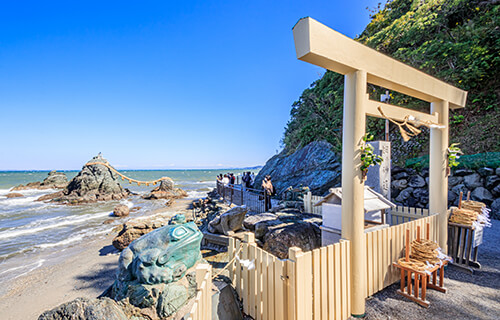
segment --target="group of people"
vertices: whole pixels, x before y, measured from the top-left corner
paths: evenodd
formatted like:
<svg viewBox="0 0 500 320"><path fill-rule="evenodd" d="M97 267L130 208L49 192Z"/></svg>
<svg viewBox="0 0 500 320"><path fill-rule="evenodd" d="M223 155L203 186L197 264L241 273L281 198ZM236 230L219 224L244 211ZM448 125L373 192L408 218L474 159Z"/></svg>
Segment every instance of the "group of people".
<svg viewBox="0 0 500 320"><path fill-rule="evenodd" d="M217 181L225 185L232 184L232 185L236 184L237 180L235 175L233 174L235 173L229 173L225 174L219 174L217 177ZM247 188L251 188L254 182L255 177L254 173L248 172L244 172L241 177L242 185L246 187Z"/></svg>

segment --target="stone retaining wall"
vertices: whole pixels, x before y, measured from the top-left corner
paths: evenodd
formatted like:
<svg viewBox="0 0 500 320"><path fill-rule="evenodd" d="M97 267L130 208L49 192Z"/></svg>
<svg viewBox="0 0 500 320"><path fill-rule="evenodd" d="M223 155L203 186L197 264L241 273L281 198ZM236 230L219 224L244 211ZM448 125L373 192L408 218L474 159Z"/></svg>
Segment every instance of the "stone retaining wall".
<svg viewBox="0 0 500 320"><path fill-rule="evenodd" d="M492 210L492 216L497 219L500 219L500 168L481 168L476 170L464 169L457 169L450 175L448 181L449 185L448 200L448 206L457 206L460 192L461 190L466 197L468 191L471 191L471 196L472 200L480 201L486 203ZM428 168L417 170L409 168L393 167L391 173L392 177L391 188L392 201L399 205L421 208L428 208L429 196L428 181L429 183L429 172Z"/></svg>

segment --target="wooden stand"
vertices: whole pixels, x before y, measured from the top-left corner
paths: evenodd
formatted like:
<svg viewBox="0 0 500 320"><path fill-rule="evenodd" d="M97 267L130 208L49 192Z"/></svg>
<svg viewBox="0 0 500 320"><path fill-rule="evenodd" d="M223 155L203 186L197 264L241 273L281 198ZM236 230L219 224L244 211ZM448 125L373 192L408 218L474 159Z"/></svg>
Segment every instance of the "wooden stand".
<svg viewBox="0 0 500 320"><path fill-rule="evenodd" d="M403 266L396 262L392 264L401 270L401 281L400 288L397 292L403 296L415 302L424 307L429 307L430 302L426 300L426 294L427 288L436 290L444 293L448 290L444 286L444 266L448 263L445 260L441 266L437 265L427 271L430 273L420 271L404 266ZM408 228L406 234L405 260L409 262L409 255L410 239L409 235L410 231ZM417 227L417 240L420 240L420 227ZM429 224L427 224L426 239L429 239Z"/></svg>
<svg viewBox="0 0 500 320"><path fill-rule="evenodd" d="M473 226L469 226L450 222L448 222L448 254L452 257L453 261L451 264L473 273L473 268L481 268L481 264L477 261L478 253L478 247L482 240L482 234L483 230L481 229L476 230ZM459 210L461 207L463 194L461 191L459 198ZM468 201L470 198L470 190L467 196Z"/></svg>

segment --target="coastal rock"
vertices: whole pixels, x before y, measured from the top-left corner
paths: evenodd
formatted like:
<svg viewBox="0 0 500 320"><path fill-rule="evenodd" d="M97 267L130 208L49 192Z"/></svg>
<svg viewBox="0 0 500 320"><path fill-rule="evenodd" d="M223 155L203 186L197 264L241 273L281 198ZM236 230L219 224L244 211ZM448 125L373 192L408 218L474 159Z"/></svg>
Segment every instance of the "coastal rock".
<svg viewBox="0 0 500 320"><path fill-rule="evenodd" d="M122 187L119 182L119 176L106 166L100 163L109 163L100 154L90 160L74 178L69 183L63 191L63 195L52 200L67 204L75 204L102 201L118 200L126 198L130 195L130 191Z"/></svg>
<svg viewBox="0 0 500 320"><path fill-rule="evenodd" d="M467 188L472 189L479 187L480 187L483 185L481 176L479 174L475 173L474 174L468 175L464 177L464 183Z"/></svg>
<svg viewBox="0 0 500 320"><path fill-rule="evenodd" d="M491 175L487 177L486 176L485 186L487 189L491 189L495 188L499 183L500 185L500 177L499 177L496 175Z"/></svg>
<svg viewBox="0 0 500 320"><path fill-rule="evenodd" d="M495 173L495 170L491 168L485 167L481 168L476 171L483 177L485 177L491 175Z"/></svg>
<svg viewBox="0 0 500 320"><path fill-rule="evenodd" d="M412 195L412 193L414 189L410 187L406 188L401 191L396 199L396 201L403 203L405 200L409 199Z"/></svg>
<svg viewBox="0 0 500 320"><path fill-rule="evenodd" d="M500 198L497 198L491 205L491 218L498 219L500 219Z"/></svg>
<svg viewBox="0 0 500 320"><path fill-rule="evenodd" d="M248 210L247 210L246 206L237 206L232 208L218 216L208 223L208 231L212 233L216 233L220 234L229 235L241 229L243 221Z"/></svg>
<svg viewBox="0 0 500 320"><path fill-rule="evenodd" d="M465 176L470 175L474 173L474 171L469 169L458 169L456 170L455 170L453 175L456 176Z"/></svg>
<svg viewBox="0 0 500 320"><path fill-rule="evenodd" d="M327 193L329 188L335 187L340 185L341 168L340 160L333 150L332 145L325 141L317 141L311 143L292 154L288 154L285 150L269 159L266 164L260 171L255 179L254 188L258 189L262 189L261 185L263 178L267 175L271 175L273 184L278 194L282 192L291 186L294 188L301 186L308 186L313 194L321 195Z"/></svg>
<svg viewBox="0 0 500 320"><path fill-rule="evenodd" d="M42 181L41 186L52 188L57 188L61 189L65 188L68 184L68 180L65 174L61 172L56 172L58 171L54 170L50 172L49 171L48 177L47 177Z"/></svg>
<svg viewBox="0 0 500 320"><path fill-rule="evenodd" d="M107 298L94 299L78 298L74 300L61 305L49 311L46 311L39 316L37 320L99 320L103 319L112 320L127 320L128 318L118 304L111 299Z"/></svg>
<svg viewBox="0 0 500 320"><path fill-rule="evenodd" d="M500 197L500 184L498 185L494 188L493 187L492 192L493 196L498 197Z"/></svg>
<svg viewBox="0 0 500 320"><path fill-rule="evenodd" d="M145 234L149 233L154 230L164 226L168 224L168 220L152 220L130 221L124 224L123 225L121 230L117 236L113 239L112 243L115 248L119 250L125 249L131 242Z"/></svg>
<svg viewBox="0 0 500 320"><path fill-rule="evenodd" d="M471 194L471 198L472 200L482 202L486 204L486 205L490 205L493 201L494 200L492 195L488 190L483 187L479 187L475 189L474 189Z"/></svg>
<svg viewBox="0 0 500 320"><path fill-rule="evenodd" d="M64 191L58 191L60 192L52 193L41 196L37 199L34 201L46 201L61 197L64 195L63 192Z"/></svg>
<svg viewBox="0 0 500 320"><path fill-rule="evenodd" d="M119 217L121 217L128 216L130 211L129 207L125 205L121 204L115 207L113 211L114 216Z"/></svg>
<svg viewBox="0 0 500 320"><path fill-rule="evenodd" d="M17 191L31 189L45 189L41 187L41 182L30 182L25 185L21 184L11 189L11 191Z"/></svg>
<svg viewBox="0 0 500 320"><path fill-rule="evenodd" d="M459 176L450 176L448 179L448 183L449 187L453 187L463 182L464 178Z"/></svg>
<svg viewBox="0 0 500 320"><path fill-rule="evenodd" d="M14 193L10 193L6 194L6 198L13 198L24 197L24 195L20 193L18 193L12 192Z"/></svg>
<svg viewBox="0 0 500 320"><path fill-rule="evenodd" d="M182 198L187 196L187 192L179 188L175 188L175 184L173 180L165 176L161 181L159 186L154 189L148 194L142 197L148 200L161 199L165 199L169 200Z"/></svg>
<svg viewBox="0 0 500 320"><path fill-rule="evenodd" d="M275 214L271 213L263 213L259 214L249 215L244 219L243 224L243 226L247 229L251 230L255 230L255 227L258 223L266 221L272 221L277 219L279 217Z"/></svg>
<svg viewBox="0 0 500 320"><path fill-rule="evenodd" d="M425 186L426 184L424 178L418 175L414 175L409 178L409 183L407 184L411 187L416 188L421 188Z"/></svg>
<svg viewBox="0 0 500 320"><path fill-rule="evenodd" d="M400 179L402 180L398 180L392 181L392 187L399 189L403 189L407 187L408 185L408 181L405 179Z"/></svg>
<svg viewBox="0 0 500 320"><path fill-rule="evenodd" d="M272 228L264 237L264 244L263 249L271 253L281 259L285 259L288 258L288 248L295 246L300 248L304 251L309 251L317 248L321 246L321 233L318 227L311 223L303 222L300 221L295 223L286 224L282 227L276 228Z"/></svg>

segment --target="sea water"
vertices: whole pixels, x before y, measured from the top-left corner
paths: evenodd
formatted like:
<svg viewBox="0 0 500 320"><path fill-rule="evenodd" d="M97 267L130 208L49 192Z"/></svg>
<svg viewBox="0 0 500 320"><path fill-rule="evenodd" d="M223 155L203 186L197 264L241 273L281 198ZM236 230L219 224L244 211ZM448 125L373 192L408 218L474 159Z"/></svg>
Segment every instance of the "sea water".
<svg viewBox="0 0 500 320"><path fill-rule="evenodd" d="M49 263L51 259L61 255L66 249L76 246L81 246L86 242L113 232L116 226L123 223L129 219L148 215L160 208L165 208L165 200L144 200L141 196L152 190L155 186L145 186L129 185L127 181L121 181L122 186L137 194L124 200L70 206L47 202L35 202L40 196L58 191L54 189L42 190L27 190L13 191L24 195L17 198L7 198L6 195L11 192L12 187L30 182L41 181L48 175L48 171L0 171L0 283L19 277ZM243 170L226 170L141 170L119 171L125 175L136 180L147 181L153 180L163 177L169 177L173 179L177 187L187 190L189 200L203 197L215 187L215 179L217 175L232 172L239 175ZM120 203L133 207L141 207L138 212L131 213L128 218L115 219L109 224L102 223L111 218L113 208ZM76 176L77 171L64 171L69 180Z"/></svg>

